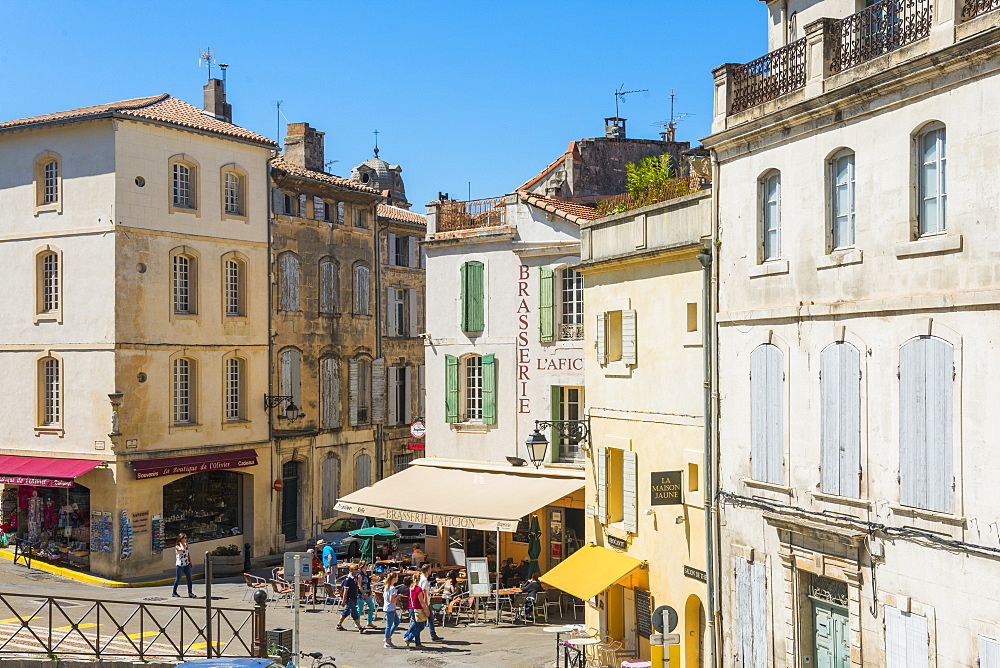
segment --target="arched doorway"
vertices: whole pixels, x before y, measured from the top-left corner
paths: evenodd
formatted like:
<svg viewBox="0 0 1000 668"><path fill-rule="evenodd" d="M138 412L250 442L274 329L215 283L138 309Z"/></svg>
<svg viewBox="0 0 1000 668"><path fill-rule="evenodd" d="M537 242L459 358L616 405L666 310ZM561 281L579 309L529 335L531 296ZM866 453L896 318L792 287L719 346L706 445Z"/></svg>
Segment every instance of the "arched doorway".
<svg viewBox="0 0 1000 668"><path fill-rule="evenodd" d="M298 539L299 523L299 501L300 493L299 486L300 462L292 460L285 463L282 468L282 479L283 483L282 494L281 521L282 531L287 541L293 541Z"/></svg>
<svg viewBox="0 0 1000 668"><path fill-rule="evenodd" d="M701 668L704 645L705 621L705 610L699 598L695 595L690 595L685 606L684 626L685 668Z"/></svg>

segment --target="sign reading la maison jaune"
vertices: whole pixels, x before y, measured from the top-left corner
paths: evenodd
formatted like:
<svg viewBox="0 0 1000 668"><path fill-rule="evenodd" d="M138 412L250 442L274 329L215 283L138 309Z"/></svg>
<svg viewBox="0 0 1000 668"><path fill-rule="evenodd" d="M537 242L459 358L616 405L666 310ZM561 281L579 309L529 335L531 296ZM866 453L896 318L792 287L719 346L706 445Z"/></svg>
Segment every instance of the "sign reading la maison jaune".
<svg viewBox="0 0 1000 668"><path fill-rule="evenodd" d="M666 472L651 472L651 505L675 505L683 503L681 486L682 482L682 471L670 471Z"/></svg>

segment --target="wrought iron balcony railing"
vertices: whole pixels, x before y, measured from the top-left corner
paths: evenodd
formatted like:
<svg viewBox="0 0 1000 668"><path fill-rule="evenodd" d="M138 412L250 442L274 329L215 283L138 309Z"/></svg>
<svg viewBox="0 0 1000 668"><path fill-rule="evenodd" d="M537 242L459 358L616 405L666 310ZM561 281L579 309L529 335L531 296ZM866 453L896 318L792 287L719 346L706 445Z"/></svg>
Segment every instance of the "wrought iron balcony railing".
<svg viewBox="0 0 1000 668"><path fill-rule="evenodd" d="M579 340L583 339L584 332L582 323L578 323L576 324L561 324L560 326L559 339L564 341Z"/></svg>
<svg viewBox="0 0 1000 668"><path fill-rule="evenodd" d="M505 223L505 214L506 210L505 197L483 199L467 201L443 201L439 208L437 229L441 232L496 227L502 227Z"/></svg>
<svg viewBox="0 0 1000 668"><path fill-rule="evenodd" d="M962 19L967 20L995 10L1000 9L1000 0L965 0L962 12Z"/></svg>
<svg viewBox="0 0 1000 668"><path fill-rule="evenodd" d="M730 113L737 113L764 103L804 87L806 83L806 39L802 38L743 65L737 65L733 71L733 87Z"/></svg>
<svg viewBox="0 0 1000 668"><path fill-rule="evenodd" d="M833 27L834 48L830 68L832 73L837 73L929 36L933 14L933 0L882 0L863 10L836 22ZM997 0L993 0L992 4L997 4Z"/></svg>

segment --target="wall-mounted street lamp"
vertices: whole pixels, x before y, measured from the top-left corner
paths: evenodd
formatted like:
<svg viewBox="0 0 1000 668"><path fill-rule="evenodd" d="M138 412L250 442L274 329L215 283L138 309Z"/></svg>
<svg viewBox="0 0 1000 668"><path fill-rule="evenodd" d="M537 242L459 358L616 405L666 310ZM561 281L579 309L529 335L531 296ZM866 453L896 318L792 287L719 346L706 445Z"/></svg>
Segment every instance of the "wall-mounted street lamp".
<svg viewBox="0 0 1000 668"><path fill-rule="evenodd" d="M579 442L585 441L589 442L590 430L589 418L582 420L555 420L549 421L535 420L535 429L525 442L526 448L531 461L538 469L545 460L545 455L549 442L541 430L551 428L564 437Z"/></svg>
<svg viewBox="0 0 1000 668"><path fill-rule="evenodd" d="M292 396L270 395L264 394L264 410L269 411L285 402L284 410L278 414L278 419L284 419L289 421L293 421L305 417L304 413L300 412L300 408L294 403Z"/></svg>
<svg viewBox="0 0 1000 668"><path fill-rule="evenodd" d="M528 455L531 462L537 469L544 462L546 453L549 443L545 436L537 428L528 437L525 442Z"/></svg>

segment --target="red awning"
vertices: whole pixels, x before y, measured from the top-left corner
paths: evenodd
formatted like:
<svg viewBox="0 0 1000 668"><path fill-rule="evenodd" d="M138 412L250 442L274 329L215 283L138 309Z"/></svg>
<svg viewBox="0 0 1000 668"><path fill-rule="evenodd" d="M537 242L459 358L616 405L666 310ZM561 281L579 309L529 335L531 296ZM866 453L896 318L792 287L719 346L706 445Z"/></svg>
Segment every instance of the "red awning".
<svg viewBox="0 0 1000 668"><path fill-rule="evenodd" d="M252 449L232 452L225 452L202 455L159 459L135 460L129 462L136 473L136 479L144 479L157 477L165 475L185 475L202 472L231 469L258 465L256 451Z"/></svg>
<svg viewBox="0 0 1000 668"><path fill-rule="evenodd" d="M0 455L0 483L4 484L67 488L73 486L75 478L82 475L103 464L103 460L86 460Z"/></svg>

